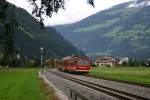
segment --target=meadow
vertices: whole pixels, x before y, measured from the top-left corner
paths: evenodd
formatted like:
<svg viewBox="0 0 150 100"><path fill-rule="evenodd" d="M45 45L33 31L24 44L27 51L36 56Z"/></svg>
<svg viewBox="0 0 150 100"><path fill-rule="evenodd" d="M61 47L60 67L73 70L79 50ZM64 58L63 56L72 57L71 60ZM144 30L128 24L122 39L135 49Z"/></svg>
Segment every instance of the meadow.
<svg viewBox="0 0 150 100"><path fill-rule="evenodd" d="M44 86L40 79L39 79L37 74L38 70L39 69L0 69L0 100L50 100L49 95L47 95L47 91L45 91L43 86ZM50 99L53 100L53 99L54 98Z"/></svg>
<svg viewBox="0 0 150 100"><path fill-rule="evenodd" d="M150 85L150 68L142 67L112 67L114 68L106 67L101 67L97 68L94 68L90 71L88 75L96 76L97 77L101 77L113 79L126 81L135 82L139 83L148 84Z"/></svg>

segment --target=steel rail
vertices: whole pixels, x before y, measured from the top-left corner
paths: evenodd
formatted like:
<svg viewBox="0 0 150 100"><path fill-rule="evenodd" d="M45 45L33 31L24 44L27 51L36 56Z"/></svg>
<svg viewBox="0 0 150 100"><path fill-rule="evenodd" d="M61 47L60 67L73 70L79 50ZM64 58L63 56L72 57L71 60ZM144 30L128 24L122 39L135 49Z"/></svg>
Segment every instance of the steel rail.
<svg viewBox="0 0 150 100"><path fill-rule="evenodd" d="M133 94L118 90L107 87L97 84L83 80L75 78L61 74L56 72L52 71L49 70L48 72L55 75L66 79L77 83L85 86L95 90L103 93L116 98L122 100L150 100L149 98L144 97L137 95Z"/></svg>
<svg viewBox="0 0 150 100"><path fill-rule="evenodd" d="M117 82L120 83L132 85L141 86L141 87L150 88L150 85L142 83L132 82L123 80L111 79L112 78L99 77L91 75L84 75L87 77L95 78L104 80L109 81Z"/></svg>

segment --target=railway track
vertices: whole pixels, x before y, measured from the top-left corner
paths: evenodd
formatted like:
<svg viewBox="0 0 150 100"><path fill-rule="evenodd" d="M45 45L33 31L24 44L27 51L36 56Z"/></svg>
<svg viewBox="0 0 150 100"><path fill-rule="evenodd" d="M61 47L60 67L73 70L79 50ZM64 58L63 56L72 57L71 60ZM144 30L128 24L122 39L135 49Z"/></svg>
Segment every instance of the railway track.
<svg viewBox="0 0 150 100"><path fill-rule="evenodd" d="M150 85L141 83L133 82L131 82L123 80L112 79L110 78L98 77L91 75L86 75L86 77L96 78L104 80L112 81L126 84L134 85L143 87L148 88L150 88Z"/></svg>
<svg viewBox="0 0 150 100"><path fill-rule="evenodd" d="M74 82L85 86L95 90L103 93L116 98L122 100L150 100L150 99L143 96L144 97L137 95L133 94L118 90L107 87L94 83L79 79L75 78L65 75L59 73L49 70L48 72L55 75L63 78Z"/></svg>

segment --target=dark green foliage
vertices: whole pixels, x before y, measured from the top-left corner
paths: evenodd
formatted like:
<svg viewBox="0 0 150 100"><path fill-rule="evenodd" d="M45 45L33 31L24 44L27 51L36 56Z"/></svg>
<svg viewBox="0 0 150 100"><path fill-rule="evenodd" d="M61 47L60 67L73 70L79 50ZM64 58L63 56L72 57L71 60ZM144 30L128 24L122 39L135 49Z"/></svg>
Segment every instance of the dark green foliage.
<svg viewBox="0 0 150 100"><path fill-rule="evenodd" d="M2 46L3 50L2 51L4 56L3 57L3 64L6 65L8 64L9 66L12 59L12 56L15 50L14 45L13 39L13 35L14 31L17 26L17 23L15 19L11 19L9 22L5 22L4 24L5 30L4 34L2 36Z"/></svg>
<svg viewBox="0 0 150 100"><path fill-rule="evenodd" d="M5 19L6 19L6 15L5 10L7 9L8 5L6 2L6 0L0 0L0 22L4 23Z"/></svg>
<svg viewBox="0 0 150 100"><path fill-rule="evenodd" d="M129 59L128 62L123 62L122 66L125 67L149 67L150 64L149 63L147 60L139 60L133 59ZM120 66L120 65L119 64L119 66Z"/></svg>
<svg viewBox="0 0 150 100"><path fill-rule="evenodd" d="M0 18L0 22L3 26L5 31L3 33L2 31L0 35L1 39L0 44L2 45L1 48L1 52L3 53L2 64L2 65L7 66L7 65L10 66L12 62L13 58L12 60L12 56L14 52L14 47L13 36L14 30L15 30L17 26L17 23L15 19L16 18L10 17L9 18L6 12L6 11L8 8L8 4L5 0L1 0L0 3L0 13L1 17Z"/></svg>
<svg viewBox="0 0 150 100"><path fill-rule="evenodd" d="M125 60L122 64L122 66L128 66L128 62L125 62Z"/></svg>
<svg viewBox="0 0 150 100"><path fill-rule="evenodd" d="M92 62L91 67L97 67L97 66L94 62L93 64Z"/></svg>
<svg viewBox="0 0 150 100"><path fill-rule="evenodd" d="M140 66L140 62L134 59L130 59L128 63L128 66L136 67Z"/></svg>

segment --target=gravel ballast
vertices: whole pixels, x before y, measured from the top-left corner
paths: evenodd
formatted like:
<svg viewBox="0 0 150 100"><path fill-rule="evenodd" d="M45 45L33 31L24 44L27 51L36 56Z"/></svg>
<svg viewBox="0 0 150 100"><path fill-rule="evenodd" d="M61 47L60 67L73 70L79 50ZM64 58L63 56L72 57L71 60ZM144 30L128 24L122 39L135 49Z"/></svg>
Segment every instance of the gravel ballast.
<svg viewBox="0 0 150 100"><path fill-rule="evenodd" d="M42 72L39 72L38 74L40 78L42 78L47 85L48 83L50 87L53 87L55 93L54 93L58 98L60 100L69 100L69 98L61 91L53 84L52 85L52 81L51 83Z"/></svg>
<svg viewBox="0 0 150 100"><path fill-rule="evenodd" d="M96 78L88 77L81 75L72 74L68 73L61 72L56 69L53 69L53 71L55 71L65 75L69 75L68 76L80 79L91 82L102 85L108 87L122 91L130 93L133 93L137 95L145 97L150 99L150 88L146 88L146 87L139 86L128 84L116 82L107 80L100 79Z"/></svg>
<svg viewBox="0 0 150 100"><path fill-rule="evenodd" d="M55 75L50 73L46 71L43 71L42 74L47 80L60 90L70 99L68 100L75 100L75 98L77 98L76 100L81 100L81 98L85 100L117 100L117 99L105 94L89 88L84 86L68 80Z"/></svg>

